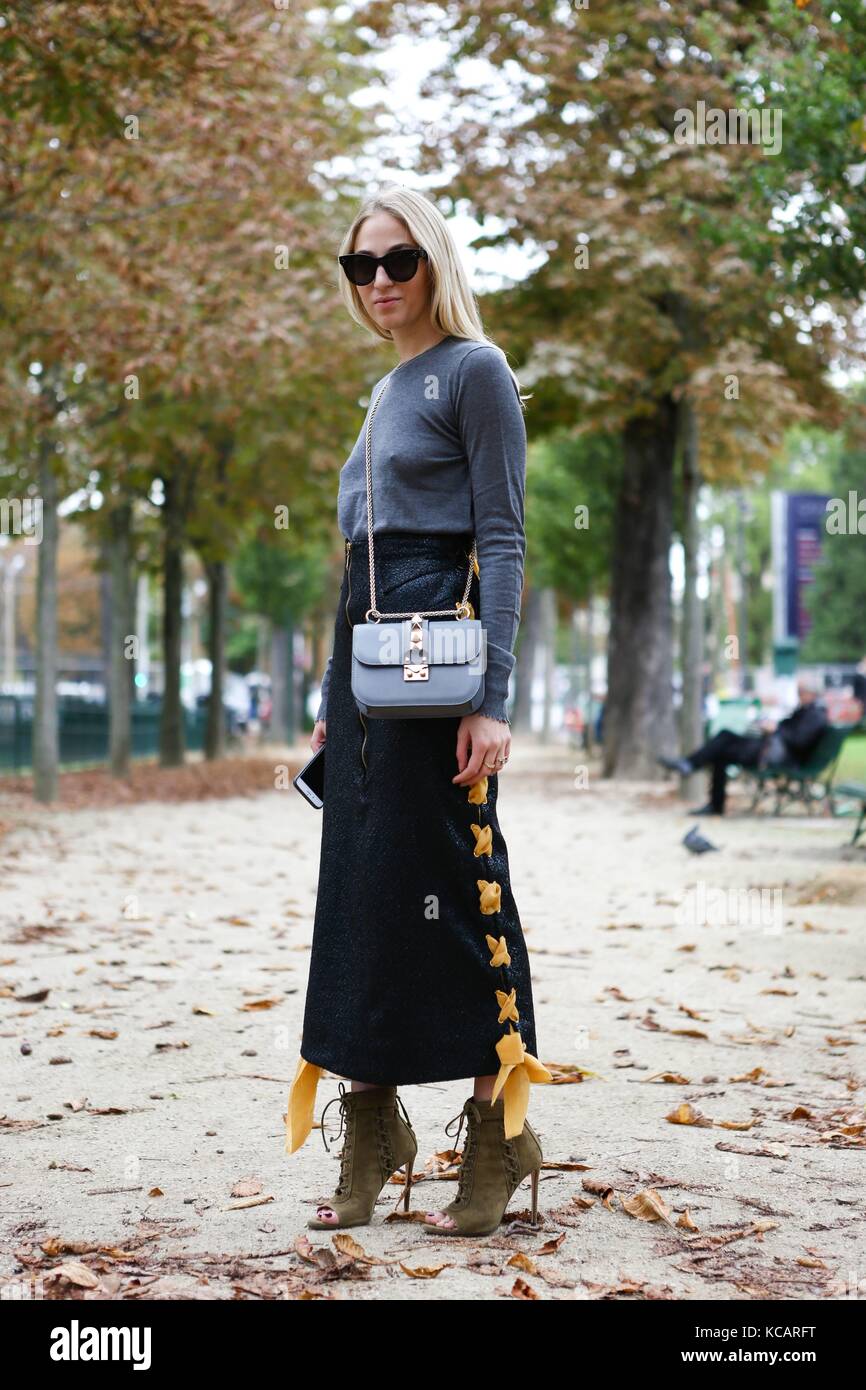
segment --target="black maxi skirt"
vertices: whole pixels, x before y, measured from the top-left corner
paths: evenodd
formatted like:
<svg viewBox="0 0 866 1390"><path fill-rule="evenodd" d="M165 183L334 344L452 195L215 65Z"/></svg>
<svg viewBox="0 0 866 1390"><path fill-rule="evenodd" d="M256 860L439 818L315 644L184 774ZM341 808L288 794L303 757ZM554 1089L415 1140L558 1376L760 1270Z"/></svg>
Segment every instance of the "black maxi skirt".
<svg viewBox="0 0 866 1390"><path fill-rule="evenodd" d="M323 1069L355 1081L398 1086L494 1074L506 1097L506 1127L520 1133L530 1082L553 1080L538 1061L529 959L509 876L508 852L497 818L498 776L491 772L471 786L454 784L459 717L380 719L361 715L350 688L353 625L363 622L371 601L367 539L345 542L346 563L336 616L327 709L322 833L316 908L299 1061L287 1112L287 1152L300 1146L310 1129L316 1086ZM473 536L375 532L377 606L381 612L449 609L463 596ZM478 575L474 572L468 600L482 623Z"/></svg>

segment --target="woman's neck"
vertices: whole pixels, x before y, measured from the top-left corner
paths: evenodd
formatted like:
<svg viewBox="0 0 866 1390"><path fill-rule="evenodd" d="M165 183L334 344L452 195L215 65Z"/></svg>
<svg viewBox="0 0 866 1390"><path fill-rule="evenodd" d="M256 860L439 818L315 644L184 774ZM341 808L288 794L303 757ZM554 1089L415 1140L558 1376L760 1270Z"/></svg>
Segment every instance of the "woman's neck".
<svg viewBox="0 0 866 1390"><path fill-rule="evenodd" d="M392 336L401 364L405 362L436 345L449 335L438 331L431 324L427 323L409 329L392 331Z"/></svg>

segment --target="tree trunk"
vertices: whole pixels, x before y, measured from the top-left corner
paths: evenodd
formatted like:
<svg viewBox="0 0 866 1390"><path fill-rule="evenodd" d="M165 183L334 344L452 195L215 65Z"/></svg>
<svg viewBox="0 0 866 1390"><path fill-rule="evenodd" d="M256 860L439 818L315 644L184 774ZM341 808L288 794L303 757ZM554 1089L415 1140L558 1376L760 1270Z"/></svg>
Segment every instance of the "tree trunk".
<svg viewBox="0 0 866 1390"><path fill-rule="evenodd" d="M585 698L584 748L588 755L592 751L594 742L592 669L594 649L594 631L593 622L594 600L592 587L590 584L582 617L584 632L583 663L585 672L584 688Z"/></svg>
<svg viewBox="0 0 866 1390"><path fill-rule="evenodd" d="M134 661L134 645L128 640L135 634L129 623L132 601L132 589L130 568L132 503L126 502L113 509L110 516L109 553L110 596L108 670L109 744L110 770L114 777L128 777L131 751L130 663Z"/></svg>
<svg viewBox="0 0 866 1390"><path fill-rule="evenodd" d="M545 743L549 742L551 730L551 706L554 692L556 643L556 606L554 590L545 587L540 594L540 610L539 625L543 675L542 698L542 721L540 742Z"/></svg>
<svg viewBox="0 0 866 1390"><path fill-rule="evenodd" d="M697 588L700 535L697 506L700 481L698 458L698 429L696 412L688 394L683 394L678 405L680 435L683 505L684 586L682 618L681 664L682 674L681 743L683 754L691 753L703 742L702 691L703 648L702 607ZM698 796L705 779L701 772L681 780L681 795L692 799Z"/></svg>
<svg viewBox="0 0 866 1390"><path fill-rule="evenodd" d="M537 589L527 583L521 607L520 640L517 646L514 676L515 682L515 694L511 721L513 730L527 733L531 732L532 698L536 657L539 642L541 615L541 596Z"/></svg>
<svg viewBox="0 0 866 1390"><path fill-rule="evenodd" d="M608 659L608 694L604 725L604 776L642 778L659 776L656 754L674 752L675 728L672 701L672 621L669 561L672 524L672 491L676 436L676 411L668 396L657 402L653 414L628 420L624 430L624 468L614 531Z"/></svg>
<svg viewBox="0 0 866 1390"><path fill-rule="evenodd" d="M180 697L184 529L179 480L172 474L164 478L163 526L164 530L163 568L163 611L162 634L164 678L160 732L160 762L162 766L179 766L184 762L185 738L182 701Z"/></svg>
<svg viewBox="0 0 866 1390"><path fill-rule="evenodd" d="M211 688L205 736L205 757L210 760L225 756L225 722L223 708L225 659L226 615L228 577L227 564L222 560L207 564L209 616L208 646L211 665Z"/></svg>
<svg viewBox="0 0 866 1390"><path fill-rule="evenodd" d="M286 732L286 743L293 745L297 736L297 690L296 671L294 661L295 633L295 623L290 620L285 623L286 641L286 701L285 710Z"/></svg>
<svg viewBox="0 0 866 1390"><path fill-rule="evenodd" d="M285 744L288 740L287 715L287 687L291 667L288 629L284 626L273 623L271 627L271 661L272 705L270 739L274 744Z"/></svg>
<svg viewBox="0 0 866 1390"><path fill-rule="evenodd" d="M35 800L45 803L53 802L57 796L59 744L57 689L57 616L58 482L52 466L53 452L51 439L45 436L39 443L39 500L42 509L37 580L37 614L35 702L33 732L33 780Z"/></svg>
<svg viewBox="0 0 866 1390"><path fill-rule="evenodd" d="M746 508L746 498L741 489L736 495L737 513L737 567L739 583L739 597L737 617L738 646L740 677L740 693L745 696L749 693L751 685L748 645L748 582L745 547Z"/></svg>
<svg viewBox="0 0 866 1390"><path fill-rule="evenodd" d="M130 710L130 733L132 714L137 698L137 689L136 680L139 670L141 655L141 648L138 635L138 577L136 557L132 541L132 530L130 526L130 547L128 575L128 606L126 631L136 637L132 645L132 654L126 663Z"/></svg>

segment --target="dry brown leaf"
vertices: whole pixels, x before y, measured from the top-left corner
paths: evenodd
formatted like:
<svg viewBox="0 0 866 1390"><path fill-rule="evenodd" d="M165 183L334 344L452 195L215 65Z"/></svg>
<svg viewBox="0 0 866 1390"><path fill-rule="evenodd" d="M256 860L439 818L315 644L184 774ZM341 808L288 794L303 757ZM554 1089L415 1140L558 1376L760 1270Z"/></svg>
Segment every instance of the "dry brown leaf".
<svg viewBox="0 0 866 1390"><path fill-rule="evenodd" d="M651 1221L661 1220L669 1225L673 1225L670 1210L658 1192L654 1189L649 1188L641 1191L629 1198L620 1197L623 1208L627 1213L640 1220Z"/></svg>
<svg viewBox="0 0 866 1390"><path fill-rule="evenodd" d="M545 1242L543 1246L535 1253L540 1257L555 1253L560 1249L566 1238L566 1232L564 1231L557 1236Z"/></svg>
<svg viewBox="0 0 866 1390"><path fill-rule="evenodd" d="M88 1268L79 1262L69 1261L51 1270L47 1278L61 1280L76 1286L84 1288L94 1288L98 1286L99 1281L96 1275Z"/></svg>
<svg viewBox="0 0 866 1390"><path fill-rule="evenodd" d="M517 1298L530 1301L536 1301L540 1299L540 1295L528 1285L524 1279L517 1279L514 1284L510 1292L511 1296Z"/></svg>
<svg viewBox="0 0 866 1390"><path fill-rule="evenodd" d="M683 1102L665 1116L667 1121L674 1124L691 1125L709 1127L713 1126L713 1121L700 1113L688 1102Z"/></svg>
<svg viewBox="0 0 866 1390"><path fill-rule="evenodd" d="M506 1263L513 1266L520 1268L525 1272L532 1275L537 1275L539 1271L535 1261L524 1252L519 1251L512 1255Z"/></svg>
<svg viewBox="0 0 866 1390"><path fill-rule="evenodd" d="M359 1261L372 1265L387 1264L387 1261L375 1256L368 1254L365 1250L351 1234L344 1232L339 1232L333 1236L333 1245L340 1253Z"/></svg>
<svg viewBox="0 0 866 1390"><path fill-rule="evenodd" d="M609 1206L609 1204L614 1192L614 1185L602 1179L587 1179L582 1180L582 1188L592 1193L601 1199L604 1204Z"/></svg>
<svg viewBox="0 0 866 1390"><path fill-rule="evenodd" d="M239 1198L255 1196L261 1193L262 1187L262 1183L256 1180L249 1179L237 1181L231 1189L230 1196Z"/></svg>
<svg viewBox="0 0 866 1390"><path fill-rule="evenodd" d="M766 1145L760 1148L748 1149L728 1142L720 1141L715 1147L721 1151L737 1153L747 1157L789 1158L789 1150L781 1145Z"/></svg>

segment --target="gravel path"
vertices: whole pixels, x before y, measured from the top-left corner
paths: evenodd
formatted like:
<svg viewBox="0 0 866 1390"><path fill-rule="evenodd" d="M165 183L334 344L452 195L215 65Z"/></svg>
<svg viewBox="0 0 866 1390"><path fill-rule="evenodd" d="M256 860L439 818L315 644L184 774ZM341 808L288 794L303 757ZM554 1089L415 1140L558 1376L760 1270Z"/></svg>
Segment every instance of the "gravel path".
<svg viewBox="0 0 866 1390"><path fill-rule="evenodd" d="M415 1223L457 1190L444 1127L472 1090L468 1080L402 1089L420 1144L409 1220L396 1217L400 1180L386 1186L371 1225L336 1234L305 1228L317 1202L332 1192L339 1170L336 1105L328 1111L329 1154L317 1127L294 1156L284 1153L284 1111L298 1052L318 863L320 819L291 788L213 799L44 809L0 792L2 1093L0 1104L0 1292L6 1297L441 1299L821 1299L866 1297L866 1086L866 859L845 847L850 821L733 816L700 825L721 851L692 858L680 843L690 823L670 784L625 787L580 775L581 753L515 741L498 808L533 967L539 1054L556 1084L532 1087L529 1115L542 1138L541 1230L528 1230L529 1181L521 1186L495 1236L457 1239L427 1235ZM338 1090L330 1075L320 1084L315 1115Z"/></svg>

